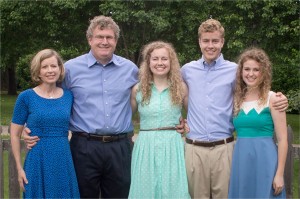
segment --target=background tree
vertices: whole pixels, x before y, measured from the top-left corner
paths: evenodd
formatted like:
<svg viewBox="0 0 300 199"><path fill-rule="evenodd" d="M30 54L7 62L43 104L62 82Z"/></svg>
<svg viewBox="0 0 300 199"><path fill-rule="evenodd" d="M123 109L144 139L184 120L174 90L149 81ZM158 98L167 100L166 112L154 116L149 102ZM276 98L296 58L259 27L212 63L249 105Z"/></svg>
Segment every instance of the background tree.
<svg viewBox="0 0 300 199"><path fill-rule="evenodd" d="M81 52L88 49L87 43L85 39L85 31L81 31L87 27L88 19L95 15L99 14L99 2L81 0L73 1L58 0L54 1L0 1L1 17L1 76L7 77L6 89L10 95L16 94L18 79L15 75L15 71L19 61L22 60L30 54L32 55L38 51L45 48L53 48L60 52L64 57L66 59L76 55ZM30 82L30 77L26 76L24 77ZM23 67L29 68L29 63Z"/></svg>
<svg viewBox="0 0 300 199"><path fill-rule="evenodd" d="M201 0L187 1L176 0L172 1L139 1L135 0L121 1L94 1L80 0L76 1L68 0L38 1L0 1L1 15L1 66L2 74L8 74L9 80L6 88L9 94L15 94L17 84L21 90L30 85L25 86L20 85L21 82L29 82L28 72L28 62L33 54L43 48L54 48L62 54L65 60L87 52L89 48L84 35L90 18L101 14L112 16L121 28L121 36L119 40L116 53L130 59L139 65L140 50L144 44L154 40L162 40L173 43L178 53L181 64L200 58L197 30L201 22L209 18L218 19L224 26L226 31L223 52L226 59L236 61L237 56L246 48L255 45L264 49L270 56L273 63L273 90L285 93L292 92L299 88L299 60L300 56L299 49L299 0L273 1L260 0L246 1L242 0L230 1L217 0L211 1L205 1ZM18 72L17 81L14 77L16 67Z"/></svg>

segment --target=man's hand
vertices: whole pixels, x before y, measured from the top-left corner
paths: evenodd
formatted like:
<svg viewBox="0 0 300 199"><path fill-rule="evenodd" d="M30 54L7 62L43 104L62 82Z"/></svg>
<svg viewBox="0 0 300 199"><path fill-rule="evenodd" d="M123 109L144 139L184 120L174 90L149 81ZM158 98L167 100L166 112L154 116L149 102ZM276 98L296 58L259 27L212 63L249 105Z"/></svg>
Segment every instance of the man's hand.
<svg viewBox="0 0 300 199"><path fill-rule="evenodd" d="M32 147L34 147L39 140L38 136L31 136L29 135L31 132L29 128L25 127L23 130L22 135L27 147L27 149L32 149Z"/></svg>
<svg viewBox="0 0 300 199"><path fill-rule="evenodd" d="M190 129L187 123L187 121L188 120L184 119L184 129L186 133L189 133Z"/></svg>
<svg viewBox="0 0 300 199"><path fill-rule="evenodd" d="M184 119L181 117L180 116L179 123L180 124L176 125L176 131L182 135L183 135L185 131L183 130L185 130L184 127Z"/></svg>
<svg viewBox="0 0 300 199"><path fill-rule="evenodd" d="M288 106L288 101L287 97L280 92L278 92L277 91L276 96L274 103L272 104L275 109L281 112L283 112L287 110Z"/></svg>

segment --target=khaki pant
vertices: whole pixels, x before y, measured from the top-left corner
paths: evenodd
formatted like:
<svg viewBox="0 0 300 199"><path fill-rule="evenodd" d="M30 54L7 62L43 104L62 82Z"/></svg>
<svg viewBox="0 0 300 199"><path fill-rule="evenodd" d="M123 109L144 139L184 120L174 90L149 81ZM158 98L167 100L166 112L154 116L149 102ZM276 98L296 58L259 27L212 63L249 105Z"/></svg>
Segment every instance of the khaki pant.
<svg viewBox="0 0 300 199"><path fill-rule="evenodd" d="M187 174L188 178L189 192L192 198L227 198L228 196L229 181L230 175L232 157L234 142L229 143L215 146L216 147L206 147L198 146L191 144L185 144L185 158Z"/></svg>

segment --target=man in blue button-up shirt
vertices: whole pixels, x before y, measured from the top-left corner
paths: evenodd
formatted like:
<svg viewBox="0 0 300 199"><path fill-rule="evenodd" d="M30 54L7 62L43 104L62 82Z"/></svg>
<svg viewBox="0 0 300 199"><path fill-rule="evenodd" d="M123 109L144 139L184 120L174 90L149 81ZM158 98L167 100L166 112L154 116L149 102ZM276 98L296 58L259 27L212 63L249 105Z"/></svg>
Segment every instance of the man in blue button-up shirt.
<svg viewBox="0 0 300 199"><path fill-rule="evenodd" d="M233 101L233 96L237 65L236 63L225 60L221 52L224 42L224 29L218 20L209 19L200 25L198 30L199 44L202 54L202 59L185 64L182 68L182 76L189 88L187 121L190 130L186 138L186 146L185 150L186 162L186 166L189 184L189 191L192 198L227 198L232 154L234 144L232 135L234 130L232 121ZM286 97L282 96L284 107L287 103Z"/></svg>
<svg viewBox="0 0 300 199"><path fill-rule="evenodd" d="M80 194L82 198L97 198L101 189L101 196L107 198L125 198L128 196L130 184L130 176L131 152L130 141L127 137L124 139L118 139L119 135L125 135L133 132L132 115L132 110L130 104L130 95L132 86L136 84L138 80L138 68L134 63L122 57L115 55L114 53L119 36L119 26L109 17L99 16L91 20L86 35L91 48L90 52L65 62L66 74L63 86L72 91L74 96L74 100L70 124L70 130L73 132L70 144L79 185ZM99 137L101 136L113 136L111 137Z"/></svg>

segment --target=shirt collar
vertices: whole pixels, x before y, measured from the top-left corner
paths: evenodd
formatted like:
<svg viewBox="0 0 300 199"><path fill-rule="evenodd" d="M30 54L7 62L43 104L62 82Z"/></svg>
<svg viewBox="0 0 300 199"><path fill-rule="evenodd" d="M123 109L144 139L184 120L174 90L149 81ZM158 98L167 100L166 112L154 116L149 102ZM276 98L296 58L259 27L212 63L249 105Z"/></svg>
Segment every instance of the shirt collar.
<svg viewBox="0 0 300 199"><path fill-rule="evenodd" d="M96 59L92 53L92 51L89 51L88 56L87 54L88 63L88 67L91 67L97 64L102 65L101 63L98 63ZM117 58L117 57L114 53L112 59L104 66L110 65L112 63L115 65L119 66L121 65Z"/></svg>
<svg viewBox="0 0 300 199"><path fill-rule="evenodd" d="M221 65L218 63L222 63L224 60L223 54L221 53L219 57L210 64L207 63L204 59L203 54L202 57L200 60L202 64L200 64L204 67L203 68L211 67L214 68L212 67L217 67Z"/></svg>

